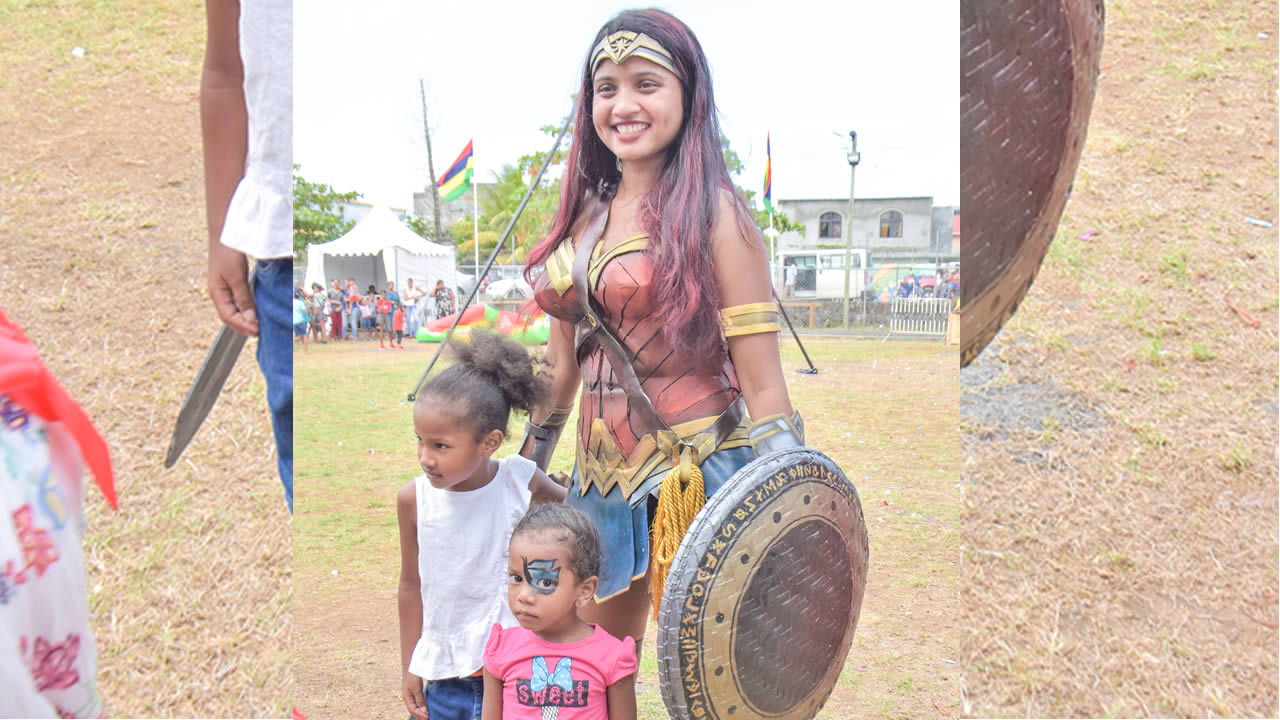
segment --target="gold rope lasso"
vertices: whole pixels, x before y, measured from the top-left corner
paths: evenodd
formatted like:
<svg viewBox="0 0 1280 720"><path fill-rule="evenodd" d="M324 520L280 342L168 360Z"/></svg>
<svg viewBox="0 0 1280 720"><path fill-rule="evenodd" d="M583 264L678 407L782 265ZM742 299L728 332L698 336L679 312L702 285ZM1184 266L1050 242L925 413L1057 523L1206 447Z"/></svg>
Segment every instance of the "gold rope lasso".
<svg viewBox="0 0 1280 720"><path fill-rule="evenodd" d="M652 570L650 580L654 620L658 617L666 579L680 543L699 510L704 506L706 498L703 476L695 458L696 450L689 444L682 443L677 446L678 457L673 458L673 466L661 482L659 499L655 513L650 547L652 559Z"/></svg>

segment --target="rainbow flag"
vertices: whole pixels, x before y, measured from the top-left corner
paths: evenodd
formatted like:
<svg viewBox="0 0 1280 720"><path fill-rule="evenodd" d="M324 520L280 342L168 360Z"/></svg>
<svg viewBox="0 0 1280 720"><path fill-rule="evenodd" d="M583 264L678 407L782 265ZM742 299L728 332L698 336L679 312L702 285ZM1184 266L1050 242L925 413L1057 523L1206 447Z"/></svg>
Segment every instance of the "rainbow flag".
<svg viewBox="0 0 1280 720"><path fill-rule="evenodd" d="M459 156L437 183L442 200L451 201L465 194L470 187L470 181L473 174L473 141L469 141L467 145Z"/></svg>
<svg viewBox="0 0 1280 720"><path fill-rule="evenodd" d="M766 144L766 170L764 184L763 204L767 212L772 213L773 209L771 198L771 158L770 137L767 133Z"/></svg>

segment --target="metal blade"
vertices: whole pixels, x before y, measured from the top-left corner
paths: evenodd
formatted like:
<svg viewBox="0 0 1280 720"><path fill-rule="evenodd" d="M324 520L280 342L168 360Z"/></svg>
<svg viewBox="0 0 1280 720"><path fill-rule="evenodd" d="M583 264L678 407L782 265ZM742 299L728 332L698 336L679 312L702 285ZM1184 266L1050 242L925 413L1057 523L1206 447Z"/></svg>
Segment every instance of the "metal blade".
<svg viewBox="0 0 1280 720"><path fill-rule="evenodd" d="M166 468L173 467L214 405L246 341L246 336L225 325L219 331L192 386L188 392L179 415L164 464Z"/></svg>

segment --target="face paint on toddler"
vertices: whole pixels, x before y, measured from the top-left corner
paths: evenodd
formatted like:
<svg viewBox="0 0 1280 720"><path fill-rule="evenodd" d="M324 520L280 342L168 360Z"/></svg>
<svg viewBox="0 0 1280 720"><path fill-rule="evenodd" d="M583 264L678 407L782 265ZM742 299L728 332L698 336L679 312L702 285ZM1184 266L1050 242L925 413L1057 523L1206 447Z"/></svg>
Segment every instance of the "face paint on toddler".
<svg viewBox="0 0 1280 720"><path fill-rule="evenodd" d="M539 559L531 561L522 556L526 581L535 592L544 595L549 595L555 592L559 583L560 568L555 566L556 560L543 560Z"/></svg>

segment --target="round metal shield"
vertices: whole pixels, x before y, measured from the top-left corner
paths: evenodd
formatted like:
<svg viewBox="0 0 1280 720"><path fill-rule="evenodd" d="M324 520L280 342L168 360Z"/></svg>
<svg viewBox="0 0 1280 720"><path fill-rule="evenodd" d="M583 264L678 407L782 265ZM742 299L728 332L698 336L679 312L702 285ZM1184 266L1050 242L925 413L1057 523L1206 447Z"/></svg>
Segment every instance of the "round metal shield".
<svg viewBox="0 0 1280 720"><path fill-rule="evenodd" d="M658 624L657 651L661 691L670 717L682 720L808 719L814 717L829 695L844 664L857 624L865 587L868 557L867 531L856 489L836 464L819 451L797 447L759 458L740 470L699 512L678 548L666 584Z"/></svg>
<svg viewBox="0 0 1280 720"><path fill-rule="evenodd" d="M993 0L961 3L961 185L963 278L960 291L961 365L966 365L987 345L1025 296L1053 239L1077 169L1098 77L1104 14L1102 0Z"/></svg>

